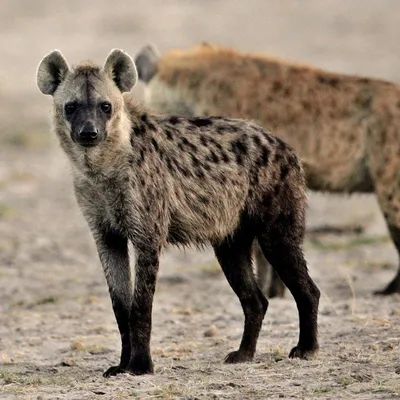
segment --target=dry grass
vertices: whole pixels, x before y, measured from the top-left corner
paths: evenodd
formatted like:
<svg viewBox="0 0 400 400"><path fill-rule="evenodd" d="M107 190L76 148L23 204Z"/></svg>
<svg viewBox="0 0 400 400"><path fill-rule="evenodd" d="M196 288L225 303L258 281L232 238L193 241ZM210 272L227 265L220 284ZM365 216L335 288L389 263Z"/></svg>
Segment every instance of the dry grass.
<svg viewBox="0 0 400 400"><path fill-rule="evenodd" d="M359 247L373 245L378 245L390 242L390 239L388 235L379 235L375 236L361 236L353 238L349 240L341 238L331 241L322 240L317 237L311 237L306 240L313 248L320 250L329 251L343 251L348 250Z"/></svg>

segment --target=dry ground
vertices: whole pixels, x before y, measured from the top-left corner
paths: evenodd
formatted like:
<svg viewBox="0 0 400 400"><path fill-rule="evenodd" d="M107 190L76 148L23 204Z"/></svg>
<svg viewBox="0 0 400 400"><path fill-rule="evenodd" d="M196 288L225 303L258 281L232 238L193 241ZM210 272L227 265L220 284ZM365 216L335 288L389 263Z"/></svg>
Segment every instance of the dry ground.
<svg viewBox="0 0 400 400"><path fill-rule="evenodd" d="M2 0L0 21L0 399L265 399L276 398L383 399L400 398L400 297L375 298L372 291L383 286L396 272L397 258L374 198L370 195L346 198L311 195L306 255L312 275L322 292L320 326L321 352L315 361L288 360L286 356L298 337L297 309L290 295L270 302L254 363L228 366L221 363L226 354L238 346L243 324L240 306L209 251L203 252L169 250L163 257L155 304L152 343L156 375L143 377L121 376L107 380L101 377L102 371L117 361L120 344L106 286L91 237L74 201L67 162L47 128L50 99L41 96L35 86L35 68L41 57L54 48L59 48L73 61L89 56L100 62L112 47L121 47L132 53L150 40L162 49L208 40L308 62L337 71L369 75L400 81L400 53L398 42L400 35L400 4L397 0L309 1L178 1L144 0L132 2L108 1L32 1ZM335 235L311 233L311 229L326 224L338 226L362 226L364 232ZM141 86L135 92L141 96Z"/></svg>

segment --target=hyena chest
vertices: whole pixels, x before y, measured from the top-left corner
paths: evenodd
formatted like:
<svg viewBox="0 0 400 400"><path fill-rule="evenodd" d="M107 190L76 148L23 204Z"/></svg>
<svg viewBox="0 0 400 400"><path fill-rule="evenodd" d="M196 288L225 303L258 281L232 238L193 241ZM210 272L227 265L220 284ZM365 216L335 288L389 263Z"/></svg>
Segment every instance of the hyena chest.
<svg viewBox="0 0 400 400"><path fill-rule="evenodd" d="M134 214L132 208L131 191L129 187L121 186L112 181L108 181L99 185L96 185L95 190L92 191L92 202L96 204L96 207L108 224L121 231L124 232L128 231L134 218Z"/></svg>

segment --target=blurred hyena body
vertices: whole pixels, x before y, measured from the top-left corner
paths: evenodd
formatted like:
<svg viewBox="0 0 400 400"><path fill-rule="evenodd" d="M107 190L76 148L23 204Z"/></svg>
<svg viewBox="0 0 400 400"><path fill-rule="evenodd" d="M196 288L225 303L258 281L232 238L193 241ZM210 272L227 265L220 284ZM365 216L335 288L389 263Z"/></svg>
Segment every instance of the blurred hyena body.
<svg viewBox="0 0 400 400"><path fill-rule="evenodd" d="M250 119L271 130L289 144L299 153L305 169L308 187L313 190L337 193L375 193L385 218L396 249L400 251L400 86L380 80L337 74L260 55L242 53L212 45L203 44L185 51L169 51L160 58L149 45L136 55L139 77L146 82L145 97L147 106L158 112L196 116L221 115ZM400 292L400 268L397 275L387 287L378 293L385 294Z"/></svg>
<svg viewBox="0 0 400 400"><path fill-rule="evenodd" d="M87 61L71 69L61 54L56 50L43 59L38 70L38 85L42 93L53 95L54 111L53 125L62 147L71 161L76 197L95 239L106 277L121 337L122 347L120 364L105 371L105 376L126 372L141 374L153 372L150 348L152 306L161 250L168 244L201 246L211 244L228 281L239 298L245 315L245 326L240 349L228 355L227 362L241 362L253 359L259 334L268 303L258 286L251 268L251 246L256 237L264 254L293 294L299 311L300 325L299 343L290 353L291 357L307 358L317 351L317 315L319 292L309 276L302 251L305 222L306 192L305 181L299 160L288 145L249 121L219 117L207 118L186 118L154 116L143 110L126 94L137 81L135 65L130 57L120 50L114 50L108 57L103 68ZM127 242L131 241L136 251L135 286L132 291Z"/></svg>

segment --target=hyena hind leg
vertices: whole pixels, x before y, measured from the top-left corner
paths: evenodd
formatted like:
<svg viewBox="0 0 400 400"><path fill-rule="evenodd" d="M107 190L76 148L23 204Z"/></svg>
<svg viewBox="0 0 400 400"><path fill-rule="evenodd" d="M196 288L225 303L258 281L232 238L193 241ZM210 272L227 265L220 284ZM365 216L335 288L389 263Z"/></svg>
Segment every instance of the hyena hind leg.
<svg viewBox="0 0 400 400"><path fill-rule="evenodd" d="M256 350L256 346L263 320L268 307L268 301L261 291L257 283L252 269L251 256L253 238L249 232L243 227L238 229L234 236L226 239L221 243L214 245L215 254L228 281L233 290L238 297L242 306L245 318L244 329L240 346L238 350L230 353L225 360L226 363L236 363L249 361L253 359Z"/></svg>
<svg viewBox="0 0 400 400"><path fill-rule="evenodd" d="M375 291L374 294L379 295L388 295L398 293L400 293L400 267L399 267L395 276L385 288L381 290ZM399 255L400 255L400 228L393 225L388 224L388 229L394 244Z"/></svg>
<svg viewBox="0 0 400 400"><path fill-rule="evenodd" d="M279 275L294 297L298 309L300 330L298 344L290 352L289 357L294 358L294 357L306 359L310 358L316 353L319 348L317 334L317 321L318 307L320 294L319 290L312 280L308 273L306 262L304 258L301 246L301 235L296 236L295 232L298 231L282 218L278 218L277 223L267 232L258 235L259 242L265 256Z"/></svg>

